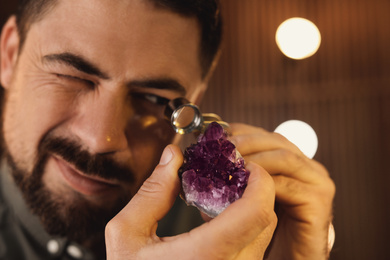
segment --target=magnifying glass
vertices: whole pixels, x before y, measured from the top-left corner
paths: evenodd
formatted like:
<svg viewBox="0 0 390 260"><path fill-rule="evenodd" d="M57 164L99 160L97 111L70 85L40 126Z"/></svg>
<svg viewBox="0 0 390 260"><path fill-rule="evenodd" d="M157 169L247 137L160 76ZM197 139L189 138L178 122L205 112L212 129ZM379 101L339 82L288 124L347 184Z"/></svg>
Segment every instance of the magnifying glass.
<svg viewBox="0 0 390 260"><path fill-rule="evenodd" d="M222 121L221 117L216 114L210 113L201 113L200 109L194 104L190 102L184 98L178 98L170 101L167 105L165 111L165 115L168 120L170 120L172 126L175 131L180 134L187 134L193 132L204 132L204 131L210 123L215 122L219 123L224 129L228 130L229 126L227 122Z"/></svg>

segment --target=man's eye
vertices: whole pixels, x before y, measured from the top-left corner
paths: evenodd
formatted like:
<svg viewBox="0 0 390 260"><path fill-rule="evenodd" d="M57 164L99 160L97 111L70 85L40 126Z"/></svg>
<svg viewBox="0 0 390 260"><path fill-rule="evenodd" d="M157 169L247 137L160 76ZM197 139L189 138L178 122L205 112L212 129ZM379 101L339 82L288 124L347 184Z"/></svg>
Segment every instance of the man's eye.
<svg viewBox="0 0 390 260"><path fill-rule="evenodd" d="M73 76L69 75L61 74L56 74L56 76L64 79L73 81L81 83L86 84L91 87L95 87L96 84L92 81L86 79Z"/></svg>
<svg viewBox="0 0 390 260"><path fill-rule="evenodd" d="M146 93L132 93L132 96L133 98L142 99L152 103L152 104L161 105L167 105L169 101L169 99L157 95Z"/></svg>

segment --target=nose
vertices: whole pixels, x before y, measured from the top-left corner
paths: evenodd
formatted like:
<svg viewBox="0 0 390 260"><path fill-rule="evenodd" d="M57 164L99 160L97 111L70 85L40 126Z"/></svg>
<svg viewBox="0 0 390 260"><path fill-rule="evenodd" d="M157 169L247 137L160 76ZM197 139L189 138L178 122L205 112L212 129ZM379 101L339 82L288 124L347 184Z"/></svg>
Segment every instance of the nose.
<svg viewBox="0 0 390 260"><path fill-rule="evenodd" d="M72 134L76 135L91 153L100 154L114 153L116 152L125 150L128 146L128 141L126 133L127 124L131 114L130 108L125 105L124 97L118 93L111 93L96 93L87 95L79 100L77 111L71 125Z"/></svg>

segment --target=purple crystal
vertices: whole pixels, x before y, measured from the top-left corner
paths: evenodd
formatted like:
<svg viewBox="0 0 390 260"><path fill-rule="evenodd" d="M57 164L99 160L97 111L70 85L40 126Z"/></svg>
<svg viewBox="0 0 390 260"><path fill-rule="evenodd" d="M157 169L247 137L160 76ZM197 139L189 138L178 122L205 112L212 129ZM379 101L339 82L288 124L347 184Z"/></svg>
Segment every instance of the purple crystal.
<svg viewBox="0 0 390 260"><path fill-rule="evenodd" d="M178 172L181 174L183 193L187 204L195 206L211 217L215 217L219 214L230 204L241 197L246 187L250 172L244 168L244 160L238 152L233 144L227 139L227 135L222 126L215 122L208 126L203 135L200 135L197 143L190 146L184 151L184 163Z"/></svg>

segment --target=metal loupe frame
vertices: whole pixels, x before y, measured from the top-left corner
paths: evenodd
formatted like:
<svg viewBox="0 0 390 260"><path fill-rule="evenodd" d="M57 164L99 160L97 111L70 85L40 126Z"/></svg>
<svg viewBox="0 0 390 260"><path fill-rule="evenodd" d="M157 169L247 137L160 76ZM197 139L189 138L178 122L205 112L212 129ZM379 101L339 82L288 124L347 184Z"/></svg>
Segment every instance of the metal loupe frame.
<svg viewBox="0 0 390 260"><path fill-rule="evenodd" d="M216 114L210 113L201 113L199 108L194 104L190 102L184 98L176 98L178 99L171 100L168 104L165 111L165 115L168 120L170 120L172 126L175 131L180 134L185 134L198 131L199 132L203 132L211 122L218 122L225 130L229 131L229 124L223 121L222 121L221 117ZM182 109L186 108L186 107L190 108L194 111L194 115L191 123L186 126L182 127L177 124L177 121L180 116Z"/></svg>
<svg viewBox="0 0 390 260"><path fill-rule="evenodd" d="M190 133L194 131L200 131L202 127L203 123L203 118L198 107L195 105L191 103L187 103L187 104L182 105L173 111L171 118L171 123L174 129L177 133L184 134ZM180 117L181 111L183 108L188 107L194 110L194 116L190 124L184 127L181 127L177 125L177 119Z"/></svg>

